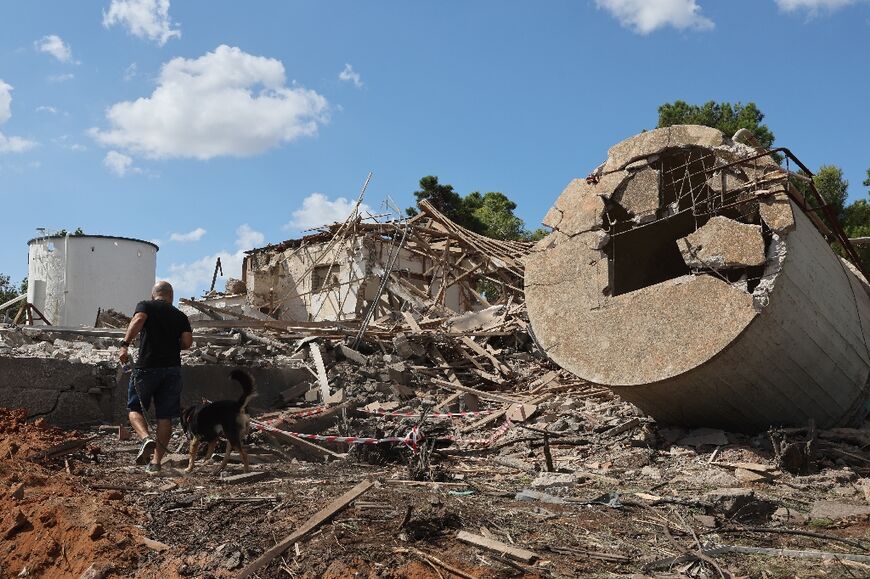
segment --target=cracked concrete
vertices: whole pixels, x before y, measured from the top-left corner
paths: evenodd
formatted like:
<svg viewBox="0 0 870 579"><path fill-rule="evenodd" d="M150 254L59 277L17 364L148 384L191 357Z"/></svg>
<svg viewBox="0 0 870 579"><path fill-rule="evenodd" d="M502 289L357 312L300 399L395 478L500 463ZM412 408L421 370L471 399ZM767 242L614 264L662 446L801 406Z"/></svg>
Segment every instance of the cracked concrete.
<svg viewBox="0 0 870 579"><path fill-rule="evenodd" d="M29 418L44 417L50 423L66 427L102 423L126 423L127 380L129 375L125 375L120 383L116 382L116 369L106 364L91 364L51 358L27 358L0 356L0 406L27 409ZM230 366L210 366L190 366L182 368L184 384L182 405L196 404L203 398L237 398L238 386L229 380ZM258 396L252 402L252 407L267 407L281 392L302 381L311 379L306 369L260 368L249 368L257 381Z"/></svg>
<svg viewBox="0 0 870 579"><path fill-rule="evenodd" d="M715 216L704 225L689 235L676 241L686 265L691 267L720 269L743 268L763 265L766 259L764 251L764 242L760 225L743 224L727 217Z"/></svg>
<svg viewBox="0 0 870 579"><path fill-rule="evenodd" d="M777 424L805 424L810 417L827 426L853 421L867 396L870 361L862 336L870 334L870 289L843 266L813 225L787 197L783 189L789 176L768 156L743 162L759 151L707 127L682 126L641 133L611 147L606 163L593 173L598 182L575 179L564 190L545 219L555 231L539 242L525 260L525 287L529 318L538 342L556 363L582 378L609 387L659 420L746 430Z"/></svg>

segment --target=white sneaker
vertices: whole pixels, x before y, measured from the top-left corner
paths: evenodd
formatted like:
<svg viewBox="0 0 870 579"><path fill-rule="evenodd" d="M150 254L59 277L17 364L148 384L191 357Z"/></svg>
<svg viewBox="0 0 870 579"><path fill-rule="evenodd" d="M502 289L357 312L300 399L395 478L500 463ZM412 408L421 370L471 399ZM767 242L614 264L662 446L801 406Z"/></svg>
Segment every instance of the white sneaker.
<svg viewBox="0 0 870 579"><path fill-rule="evenodd" d="M156 444L154 440L150 438L146 438L144 441L139 453L136 457L135 461L137 465L143 465L150 462L151 458L156 446Z"/></svg>

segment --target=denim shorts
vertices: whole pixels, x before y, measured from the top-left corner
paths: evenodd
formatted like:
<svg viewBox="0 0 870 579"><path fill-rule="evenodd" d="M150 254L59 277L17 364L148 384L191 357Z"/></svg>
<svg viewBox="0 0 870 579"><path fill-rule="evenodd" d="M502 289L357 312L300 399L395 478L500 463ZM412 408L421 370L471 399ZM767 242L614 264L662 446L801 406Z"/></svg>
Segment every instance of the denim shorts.
<svg viewBox="0 0 870 579"><path fill-rule="evenodd" d="M177 366L162 368L145 368L133 369L128 389L128 399L127 406L128 410L143 413L143 404L146 409L150 408L153 399L156 419L170 419L180 417L181 413L181 399L182 383L181 368Z"/></svg>

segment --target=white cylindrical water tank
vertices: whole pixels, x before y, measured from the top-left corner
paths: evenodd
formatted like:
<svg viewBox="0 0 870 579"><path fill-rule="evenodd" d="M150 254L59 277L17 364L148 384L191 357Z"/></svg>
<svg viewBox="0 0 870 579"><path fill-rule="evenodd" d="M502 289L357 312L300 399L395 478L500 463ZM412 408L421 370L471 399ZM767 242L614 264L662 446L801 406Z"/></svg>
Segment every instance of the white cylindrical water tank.
<svg viewBox="0 0 870 579"><path fill-rule="evenodd" d="M137 302L150 297L150 292L155 282L157 245L147 241L122 237L95 235L53 235L31 239L28 243L28 300L55 326L94 326L98 309L112 309L132 317Z"/></svg>

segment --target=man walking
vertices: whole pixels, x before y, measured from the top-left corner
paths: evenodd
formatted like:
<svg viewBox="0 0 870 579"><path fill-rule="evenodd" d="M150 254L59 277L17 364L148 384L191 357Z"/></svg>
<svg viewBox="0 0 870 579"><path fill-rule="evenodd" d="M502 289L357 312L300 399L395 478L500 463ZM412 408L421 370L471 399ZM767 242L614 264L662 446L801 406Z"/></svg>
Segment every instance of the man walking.
<svg viewBox="0 0 870 579"><path fill-rule="evenodd" d="M186 315L173 306L173 288L167 281L159 281L152 290L152 299L139 302L120 346L119 359L123 365L129 360L128 349L131 341L141 332L138 357L129 384L127 405L131 426L144 444L135 460L137 464L146 464L146 473L153 475L160 473L162 459L167 450L172 430L172 419L181 416L180 398L182 387L180 351L191 347L193 341L191 325ZM149 426L144 416L144 410L150 407L153 399L157 426L156 441L149 435Z"/></svg>

